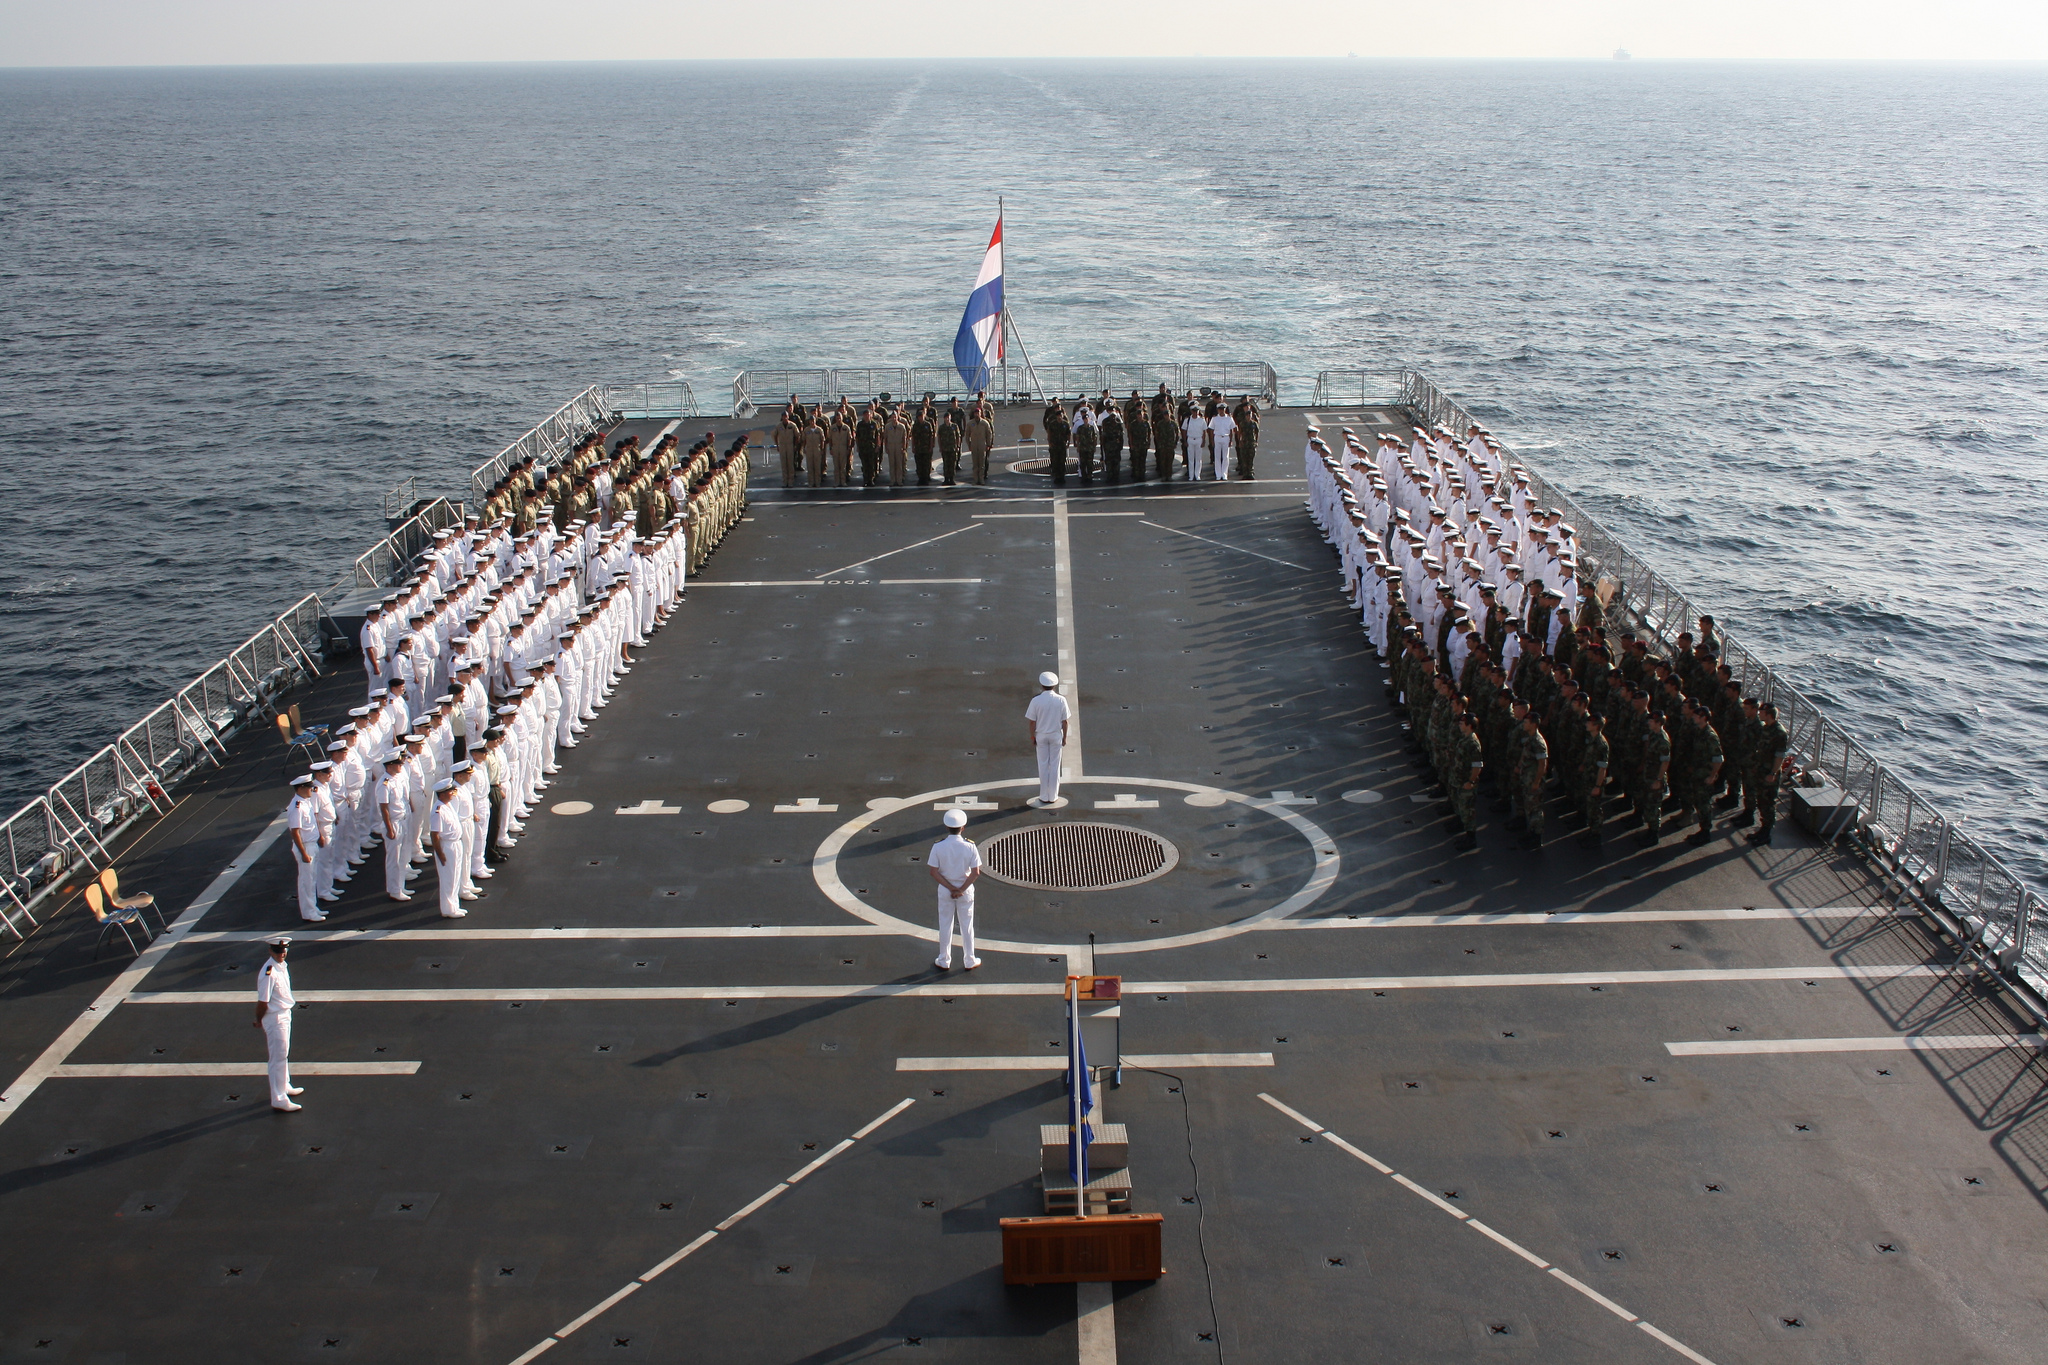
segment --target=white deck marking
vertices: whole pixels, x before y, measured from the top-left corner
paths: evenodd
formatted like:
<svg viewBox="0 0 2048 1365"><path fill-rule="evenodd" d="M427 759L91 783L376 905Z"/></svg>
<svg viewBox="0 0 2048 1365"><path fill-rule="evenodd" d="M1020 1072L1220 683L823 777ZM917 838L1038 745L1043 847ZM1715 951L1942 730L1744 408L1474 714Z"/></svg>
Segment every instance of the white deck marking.
<svg viewBox="0 0 2048 1365"><path fill-rule="evenodd" d="M796 799L795 804L778 804L773 807L773 813L791 813L798 814L821 813L836 813L839 808L836 803L822 804L819 797L802 797Z"/></svg>
<svg viewBox="0 0 2048 1365"><path fill-rule="evenodd" d="M1097 953L1144 952L1211 942L1239 934L1260 921L1289 917L1310 907L1334 885L1342 867L1335 841L1304 814L1264 799L1208 786L1165 779L1125 776L1100 776L1075 779L1098 788L1153 788L1186 794L1191 803L1220 806L1233 801L1271 816L1293 828L1308 844L1314 863L1307 877L1295 892L1279 902L1222 925L1183 934L1096 944ZM837 865L842 850L886 812L869 811L832 830L812 856L812 875L826 897L854 917L874 925L887 926L908 937L929 939L931 929L877 909L845 884ZM906 803L920 803L985 791L1037 787L1035 777L966 784L923 792L905 798ZM1067 952L1073 944L1039 944L997 939L978 939L976 947L1001 952L1059 954Z"/></svg>
<svg viewBox="0 0 2048 1365"><path fill-rule="evenodd" d="M1142 800L1133 793L1119 793L1111 800L1094 802L1094 808L1098 810L1124 810L1157 809L1160 803L1156 800Z"/></svg>
<svg viewBox="0 0 2048 1365"><path fill-rule="evenodd" d="M132 997L132 992L285 832L285 813L281 810L254 840L206 888L192 904L95 998L93 1002L0 1096L0 1124L19 1111L23 1103L122 1002ZM228 993L247 1002L250 995L246 992Z"/></svg>
<svg viewBox="0 0 2048 1365"><path fill-rule="evenodd" d="M1867 914L1887 916L1899 913L1884 906L1800 908L1766 906L1731 909L1700 909L1422 914L1371 916L1352 915L1266 921L1257 926L1262 930L1305 929L1362 929L1560 925L1798 920L1803 919L1852 919Z"/></svg>
<svg viewBox="0 0 2048 1365"><path fill-rule="evenodd" d="M550 1350L622 1300L652 1283L655 1279L787 1191L915 1103L913 1098L905 1098L844 1140L676 1251L514 1359L510 1365L524 1365Z"/></svg>
<svg viewBox="0 0 2048 1365"><path fill-rule="evenodd" d="M1551 1263L1475 1218L1410 1178L1398 1172L1268 1094L1262 1093L1257 1098L1386 1176L1440 1210L1627 1322L1641 1329L1697 1365L1714 1365L1711 1361Z"/></svg>
<svg viewBox="0 0 2048 1365"><path fill-rule="evenodd" d="M976 520L1005 519L1032 519L1054 515L1053 511L1049 508L1045 511L1028 513L980 513L972 514ZM1147 514L1140 512L1069 512L1069 517L1142 517Z"/></svg>
<svg viewBox="0 0 2048 1365"><path fill-rule="evenodd" d="M254 1077L267 1075L267 1062L184 1063L62 1064L52 1071L52 1078L121 1078ZM294 1076L407 1076L416 1074L422 1064L418 1061L356 1062L305 1062L294 1059L290 1065Z"/></svg>
<svg viewBox="0 0 2048 1365"><path fill-rule="evenodd" d="M1287 567L1307 572L1307 567L1256 551L1214 540L1204 536L1145 520L1141 524L1200 541L1210 545L1255 557ZM1274 496L1270 495L1239 495L1244 496Z"/></svg>
<svg viewBox="0 0 2048 1365"><path fill-rule="evenodd" d="M413 929L307 930L294 934L294 942L301 945L326 942L373 942L602 940L760 938L825 938L893 935L895 931L873 925L790 925L591 927L426 927ZM260 942L274 935L274 931L221 931L192 934L186 942Z"/></svg>
<svg viewBox="0 0 2048 1365"><path fill-rule="evenodd" d="M825 572L815 576L820 581L836 578L852 569L857 568L979 528L976 523L944 533Z"/></svg>
<svg viewBox="0 0 2048 1365"><path fill-rule="evenodd" d="M1420 989L1695 984L1765 981L1879 981L1956 976L1955 968L1935 965L1837 966L1705 969L1648 971L1433 975L1402 977L1320 978L1183 981L1125 981L1124 994L1228 994ZM299 990L298 1000L313 1003L630 1001L757 999L826 999L969 996L1048 996L1062 994L1062 982L979 982L951 979L922 983L596 987L439 988ZM243 990L182 990L132 993L126 999L133 1004L247 1004L249 995Z"/></svg>
<svg viewBox="0 0 2048 1365"><path fill-rule="evenodd" d="M1298 797L1292 790L1280 790L1270 793L1268 799L1277 805L1297 807L1318 805L1318 797Z"/></svg>
<svg viewBox="0 0 2048 1365"><path fill-rule="evenodd" d="M618 815L672 815L681 813L683 807L667 805L657 798L643 800L636 805L618 807L614 812Z"/></svg>
<svg viewBox="0 0 2048 1365"><path fill-rule="evenodd" d="M965 1071L1060 1071L1067 1065L1062 1054L1055 1055L924 1057L898 1057L895 1068L900 1072ZM1269 1067L1274 1064L1271 1052L1236 1053L1126 1054L1120 1058L1123 1065L1138 1069Z"/></svg>
<svg viewBox="0 0 2048 1365"><path fill-rule="evenodd" d="M1057 670L1061 679L1058 690L1067 700L1070 712L1066 745L1062 753L1061 774L1063 779L1079 779L1085 775L1072 581L1071 544L1067 495L1063 490L1054 494L1052 511L1054 539L1057 657Z"/></svg>
<svg viewBox="0 0 2048 1365"><path fill-rule="evenodd" d="M1992 1050L2017 1047L2040 1051L2047 1045L2042 1034L1990 1034L1986 1035L1906 1035L1799 1039L1666 1042L1667 1051L1674 1056L1773 1055L1862 1052L1926 1052L1952 1050Z"/></svg>
<svg viewBox="0 0 2048 1365"><path fill-rule="evenodd" d="M1116 1365L1117 1357L1114 1311L1114 1285L1108 1282L1082 1281L1076 1283L1076 1316L1078 1343L1078 1365Z"/></svg>
<svg viewBox="0 0 2048 1365"><path fill-rule="evenodd" d="M760 587L870 586L937 584L978 584L986 581L979 577L965 578L840 579L718 581L698 579L691 579L691 587L733 587L737 588Z"/></svg>
<svg viewBox="0 0 2048 1365"><path fill-rule="evenodd" d="M999 809L999 803L981 798L978 794L960 795L944 801L933 803L932 809L937 810L987 811Z"/></svg>

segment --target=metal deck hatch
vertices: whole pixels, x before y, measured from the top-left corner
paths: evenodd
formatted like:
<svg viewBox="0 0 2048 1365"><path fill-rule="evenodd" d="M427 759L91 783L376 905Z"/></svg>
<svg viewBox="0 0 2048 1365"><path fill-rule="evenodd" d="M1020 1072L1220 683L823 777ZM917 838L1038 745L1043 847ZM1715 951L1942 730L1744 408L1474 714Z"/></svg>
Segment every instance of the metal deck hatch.
<svg viewBox="0 0 2048 1365"><path fill-rule="evenodd" d="M989 840L982 849L985 874L1022 888L1063 891L1115 889L1141 883L1163 875L1178 863L1178 850L1171 842L1144 830L1098 822L1069 821L1030 826L1004 833Z"/></svg>

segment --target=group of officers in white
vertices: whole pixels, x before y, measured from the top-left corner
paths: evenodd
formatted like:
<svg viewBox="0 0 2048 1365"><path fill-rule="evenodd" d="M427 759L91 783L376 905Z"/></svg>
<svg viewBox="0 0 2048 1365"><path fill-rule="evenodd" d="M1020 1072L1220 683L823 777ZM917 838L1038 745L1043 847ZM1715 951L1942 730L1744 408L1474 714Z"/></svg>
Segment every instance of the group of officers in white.
<svg viewBox="0 0 2048 1365"><path fill-rule="evenodd" d="M1365 630L1381 659L1389 658L1388 624L1397 597L1433 647L1446 614L1451 618L1450 646L1455 660L1484 629L1495 606L1506 623L1522 623L1541 596L1552 596L1563 609L1550 612L1546 652L1556 647L1556 634L1577 619L1581 599L1576 532L1557 511L1536 506L1527 470L1509 462L1485 429L1473 425L1462 440L1441 423L1432 431L1413 428L1407 443L1385 432L1370 449L1348 428L1341 428L1335 450L1311 424L1304 455L1311 515L1340 556L1345 593L1360 609ZM1510 667L1520 644L1511 627L1505 647Z"/></svg>
<svg viewBox="0 0 2048 1365"><path fill-rule="evenodd" d="M628 523L605 533L581 521L559 535L551 525L515 538L503 521L486 529L472 516L463 531L440 531L418 574L368 613L360 636L370 695L333 733L324 758L292 781L294 795L285 814L301 919L317 923L381 840L385 893L393 902L413 899L407 885L433 865L442 917L461 918L517 835L557 766L558 748L572 748L632 664L631 648L644 645L686 591L686 541L680 517L652 537L635 538ZM259 983L259 1021L271 1048L273 1107L294 1110L286 1067L291 1006L282 953L275 951Z"/></svg>

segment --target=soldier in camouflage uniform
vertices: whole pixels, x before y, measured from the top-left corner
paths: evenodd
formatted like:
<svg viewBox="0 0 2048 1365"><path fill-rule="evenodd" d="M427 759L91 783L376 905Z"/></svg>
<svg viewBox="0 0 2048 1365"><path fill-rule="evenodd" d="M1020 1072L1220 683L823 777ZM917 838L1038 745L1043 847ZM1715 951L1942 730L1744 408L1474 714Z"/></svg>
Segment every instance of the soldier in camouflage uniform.
<svg viewBox="0 0 2048 1365"><path fill-rule="evenodd" d="M1740 707L1740 714L1733 728L1734 740L1726 749L1727 762L1732 771L1730 795L1743 805L1742 813L1729 826L1735 829L1744 828L1755 823L1756 788L1751 774L1751 757L1761 726L1758 701L1754 698L1743 698Z"/></svg>
<svg viewBox="0 0 2048 1365"><path fill-rule="evenodd" d="M1661 711L1649 711L1644 718L1644 728L1639 741L1635 784L1631 793L1637 814L1644 828L1638 839L1647 846L1655 845L1661 837L1662 815L1669 773L1672 745L1665 728L1665 717ZM1638 702L1646 705L1647 699L1639 696Z"/></svg>
<svg viewBox="0 0 2048 1365"><path fill-rule="evenodd" d="M1449 768L1453 785L1449 786L1449 795L1461 832L1453 846L1458 851L1470 851L1477 847L1476 824L1477 789L1486 759L1476 732L1472 715L1468 711L1459 713L1455 732L1453 758Z"/></svg>
<svg viewBox="0 0 2048 1365"><path fill-rule="evenodd" d="M1775 822L1779 784L1789 747L1789 736L1779 721L1775 704L1764 703L1758 708L1759 722L1748 756L1750 769L1748 781L1751 789L1745 798L1745 816L1753 810L1759 813L1760 824L1758 830L1747 837L1751 844L1769 846Z"/></svg>
<svg viewBox="0 0 2048 1365"><path fill-rule="evenodd" d="M1721 777L1724 759L1718 736L1712 727L1710 714L1703 705L1689 702L1689 719L1693 730L1687 786L1681 794L1685 809L1697 821L1698 829L1687 841L1695 845L1703 845L1712 838L1713 793Z"/></svg>
<svg viewBox="0 0 2048 1365"><path fill-rule="evenodd" d="M1578 752L1578 780L1580 811L1586 828L1579 841L1582 848L1599 849L1602 841L1604 790L1608 772L1609 747L1605 735L1605 718L1589 710L1584 717L1585 737Z"/></svg>
<svg viewBox="0 0 2048 1365"><path fill-rule="evenodd" d="M1542 735L1534 712L1525 710L1522 719L1517 771L1518 817L1525 832L1519 846L1533 850L1541 847L1545 820L1544 803L1544 783L1548 762L1548 746Z"/></svg>

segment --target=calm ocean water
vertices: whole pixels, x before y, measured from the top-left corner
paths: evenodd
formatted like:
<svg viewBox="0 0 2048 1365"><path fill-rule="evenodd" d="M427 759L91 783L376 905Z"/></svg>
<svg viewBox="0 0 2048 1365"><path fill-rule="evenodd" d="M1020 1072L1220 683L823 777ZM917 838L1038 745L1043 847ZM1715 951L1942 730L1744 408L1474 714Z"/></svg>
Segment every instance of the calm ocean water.
<svg viewBox="0 0 2048 1365"><path fill-rule="evenodd" d="M0 804L10 810L304 591L322 586L382 530L376 494L409 472L442 490L585 382L685 372L710 404L743 365L943 361L999 194L1008 199L1010 297L1035 360L1266 358L1305 400L1316 369L1411 360L1476 405L1497 429L2040 885L2048 885L2048 619L2037 579L2048 542L2048 70L2041 67L1275 63L1188 61L0 72L0 499L12 510L0 580Z"/></svg>

